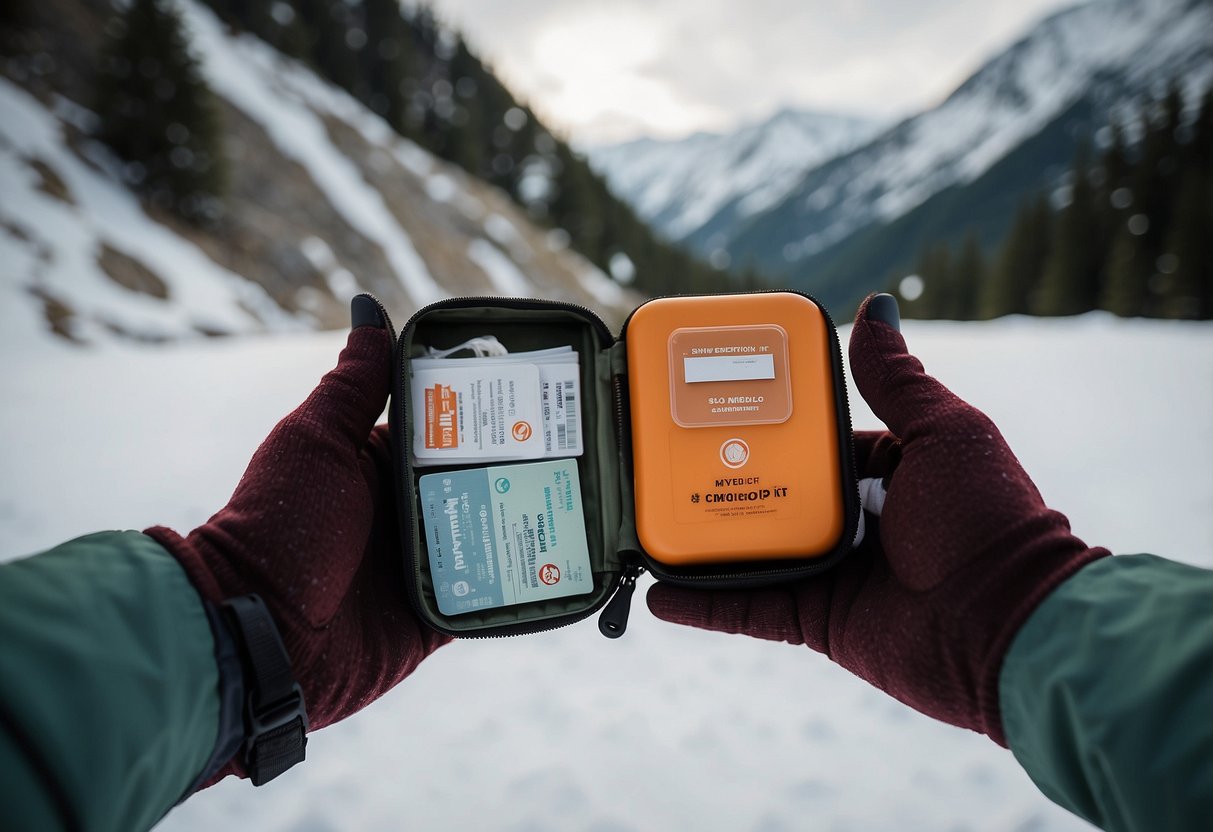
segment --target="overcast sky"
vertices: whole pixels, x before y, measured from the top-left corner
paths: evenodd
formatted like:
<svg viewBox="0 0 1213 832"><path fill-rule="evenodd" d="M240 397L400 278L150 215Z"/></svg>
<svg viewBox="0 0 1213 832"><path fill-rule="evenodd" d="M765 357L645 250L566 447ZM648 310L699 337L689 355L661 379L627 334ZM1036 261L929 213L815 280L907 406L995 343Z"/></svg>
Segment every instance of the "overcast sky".
<svg viewBox="0 0 1213 832"><path fill-rule="evenodd" d="M646 136L679 136L702 129L719 130L768 115L783 105L894 118L937 103L983 62L1051 11L1074 3L1070 0L646 0L430 0L442 19L455 24L513 91L531 104L546 122L583 144Z"/></svg>

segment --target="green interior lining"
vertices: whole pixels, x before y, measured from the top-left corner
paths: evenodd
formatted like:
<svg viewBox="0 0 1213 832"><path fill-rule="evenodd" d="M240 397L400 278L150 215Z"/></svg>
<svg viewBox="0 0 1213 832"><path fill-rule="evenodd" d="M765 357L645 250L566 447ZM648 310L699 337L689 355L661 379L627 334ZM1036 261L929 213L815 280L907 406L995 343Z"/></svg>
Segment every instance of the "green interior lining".
<svg viewBox="0 0 1213 832"><path fill-rule="evenodd" d="M614 449L617 461L621 511L617 539L617 547L620 552L642 552L635 521L634 480L632 457L630 413L625 404L623 440ZM609 375L608 383L613 384L615 378L621 379L626 390L627 370L626 342L621 339L609 351Z"/></svg>
<svg viewBox="0 0 1213 832"><path fill-rule="evenodd" d="M586 439L584 455L577 458L590 558L596 590L589 594L505 607L446 617L437 608L428 563L426 542L419 523L413 523L414 578L421 589L421 605L434 622L453 631L470 632L507 625L526 624L583 612L593 607L614 589L622 564L618 549L623 500L618 487L620 458L615 437L611 345L585 315L570 309L525 309L485 306L432 310L405 335L405 355L420 355L425 347L449 348L477 336L492 334L512 353L571 344L579 356L583 407L582 425ZM413 470L406 491L415 516L421 516L417 490L418 477L444 468L428 467ZM408 408L404 436L413 437L412 408ZM400 394L408 395L409 375L406 367Z"/></svg>

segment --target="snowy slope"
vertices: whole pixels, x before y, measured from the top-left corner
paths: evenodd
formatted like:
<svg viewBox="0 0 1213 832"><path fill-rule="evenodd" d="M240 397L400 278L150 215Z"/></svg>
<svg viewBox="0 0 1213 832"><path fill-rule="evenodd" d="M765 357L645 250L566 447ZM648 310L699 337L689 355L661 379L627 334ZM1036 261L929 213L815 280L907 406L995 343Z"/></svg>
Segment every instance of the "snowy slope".
<svg viewBox="0 0 1213 832"><path fill-rule="evenodd" d="M877 131L877 123L869 118L790 110L783 110L766 120L726 134L698 133L680 140L641 139L616 145L586 148L592 166L606 177L613 191L632 205L641 217L670 239L681 239L698 230L723 209L733 203L732 217L742 219L777 203L813 166L862 144Z"/></svg>
<svg viewBox="0 0 1213 832"><path fill-rule="evenodd" d="M362 714L311 736L306 763L261 790L230 780L186 802L159 828L166 830L256 829L277 832L356 830L698 830L728 832L818 829L909 830L1076 830L1088 828L1040 796L1008 753L974 734L935 723L904 708L806 649L666 626L645 610L640 589L626 638L607 642L590 621L552 633L507 640L455 643L428 660L417 674ZM166 523L184 531L203 521L227 499L251 453L278 418L302 399L334 360L343 339L339 333L295 334L170 344L155 350L115 343L84 351L34 335L2 370L6 403L0 410L0 558L10 558L88 531ZM1007 319L989 324L905 323L906 337L930 370L994 417L1048 501L1068 514L1078 535L1122 553L1152 551L1213 568L1213 386L1192 381L1213 379L1213 326L1090 317L1064 320ZM852 388L856 428L876 427Z"/></svg>
<svg viewBox="0 0 1213 832"><path fill-rule="evenodd" d="M153 339L177 336L198 328L226 332L255 331L267 327L288 329L302 327L303 322L283 311L260 287L219 266L195 246L147 216L131 193L64 145L60 120L22 89L0 77L0 182L4 183L0 212L0 297L0 338L15 345L42 328L41 300L33 292L69 303L75 313L71 333L81 340L104 338L115 328L130 337ZM167 301L126 289L106 276L97 263L97 252L102 243L137 257L169 284ZM67 189L71 202L46 193L42 179L28 160L38 160L55 173Z"/></svg>
<svg viewBox="0 0 1213 832"><path fill-rule="evenodd" d="M231 35L207 8L191 0L178 1L205 79L217 95L224 120L229 187L222 224L213 229L190 228L146 210L123 183L122 165L86 135L96 116L61 94L41 100L0 75L0 258L7 266L0 275L0 340L53 324L62 335L85 343L112 339L163 340L200 333L223 334L340 326L347 318L348 297L358 290L372 290L401 317L430 301L456 294L513 294L565 299L597 308L608 320L617 320L639 301L566 246L567 242L535 226L509 198L393 133L386 123L355 100L253 37ZM77 10L84 22L97 8L85 4Z"/></svg>
<svg viewBox="0 0 1213 832"><path fill-rule="evenodd" d="M1126 117L1145 98L1160 95L1172 79L1179 80L1193 100L1213 82L1213 3L1208 0L1093 0L1047 18L973 75L940 105L890 128L862 147L812 170L783 200L743 228L733 225L735 254L746 252L790 262L815 254L869 223L892 221L948 186L972 181L1018 145L1036 134L1081 98L1096 112L1095 123Z"/></svg>

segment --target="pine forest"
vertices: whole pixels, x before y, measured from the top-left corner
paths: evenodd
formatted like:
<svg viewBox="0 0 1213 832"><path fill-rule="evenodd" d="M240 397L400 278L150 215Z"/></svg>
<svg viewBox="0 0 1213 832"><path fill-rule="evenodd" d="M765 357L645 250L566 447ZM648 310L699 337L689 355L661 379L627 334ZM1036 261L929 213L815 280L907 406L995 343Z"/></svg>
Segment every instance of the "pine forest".
<svg viewBox="0 0 1213 832"><path fill-rule="evenodd" d="M962 320L995 318L1006 314L1073 315L1101 308L1122 317L1213 319L1213 91L1198 101L1185 101L1179 89L1172 89L1163 99L1144 103L1132 119L1106 128L1106 145L1097 153L1081 148L1060 194L1040 193L1023 201L1002 244L987 256L972 231L957 245L941 242L923 248L914 275L896 280L907 316Z"/></svg>
<svg viewBox="0 0 1213 832"><path fill-rule="evenodd" d="M307 64L383 117L398 133L508 193L536 222L567 236L568 244L615 278L647 294L720 291L740 285L761 285L754 273L735 276L712 267L656 237L623 201L616 199L586 161L511 94L469 49L460 34L442 25L427 6L403 6L396 0L205 0L232 30L249 33ZM107 25L108 44L96 98L103 121L100 137L121 156L136 163L132 183L191 222L214 221L222 209L222 132L190 56L182 22L165 0L134 0Z"/></svg>

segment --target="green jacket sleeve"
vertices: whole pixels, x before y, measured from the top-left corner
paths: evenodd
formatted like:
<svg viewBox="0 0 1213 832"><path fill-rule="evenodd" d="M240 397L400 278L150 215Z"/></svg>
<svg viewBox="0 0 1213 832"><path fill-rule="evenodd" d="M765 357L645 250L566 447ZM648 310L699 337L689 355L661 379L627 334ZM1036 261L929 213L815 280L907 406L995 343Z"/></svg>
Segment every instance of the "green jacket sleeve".
<svg viewBox="0 0 1213 832"><path fill-rule="evenodd" d="M75 539L38 556L0 566L0 798L6 829L144 830L156 823L181 797L204 766L215 745L219 718L218 676L210 627L201 600L174 559L151 539L135 532L107 532Z"/></svg>
<svg viewBox="0 0 1213 832"><path fill-rule="evenodd" d="M1013 753L1043 793L1053 801L1106 830L1208 830L1213 827L1213 573L1148 555L1110 557L1091 563L1057 588L1032 614L1010 647L999 679L1004 729Z"/></svg>

